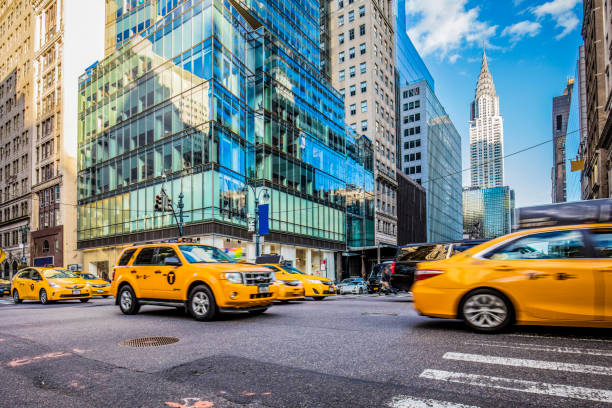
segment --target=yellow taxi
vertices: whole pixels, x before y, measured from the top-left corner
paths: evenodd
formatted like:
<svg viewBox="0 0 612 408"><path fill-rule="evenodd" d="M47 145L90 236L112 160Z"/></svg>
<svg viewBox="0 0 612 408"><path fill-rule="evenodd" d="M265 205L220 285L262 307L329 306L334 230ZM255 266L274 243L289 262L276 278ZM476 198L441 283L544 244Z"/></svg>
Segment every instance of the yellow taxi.
<svg viewBox="0 0 612 408"><path fill-rule="evenodd" d="M273 283L273 273L268 269L257 265L237 263L217 248L185 241L137 245L124 249L112 271L111 293L116 297L116 303L124 314L136 314L142 305L152 305L178 307L185 307L196 320L207 321L214 319L219 312L247 311L252 314L260 314L266 311L276 296L277 287Z"/></svg>
<svg viewBox="0 0 612 408"><path fill-rule="evenodd" d="M298 280L302 282L304 290L304 296L313 298L316 300L321 300L329 296L333 296L337 295L337 289L331 280L325 277L321 277L312 275L308 275L294 267L282 264L263 264L261 265L272 269L276 274L278 280L279 275L284 280Z"/></svg>
<svg viewBox="0 0 612 408"><path fill-rule="evenodd" d="M417 269L413 286L414 304L417 311L424 315L442 318L461 319L474 330L484 332L494 332L502 330L513 323L521 325L543 325L612 327L612 224L593 224L589 225L548 227L517 232L479 245L445 260L419 263Z"/></svg>
<svg viewBox="0 0 612 408"><path fill-rule="evenodd" d="M276 268L273 274L275 282L274 282L278 287L276 300L286 303L292 300L303 300L305 296L305 290L302 281L294 277L282 269Z"/></svg>
<svg viewBox="0 0 612 408"><path fill-rule="evenodd" d="M20 303L24 300L39 300L43 305L53 301L78 299L82 302L87 302L91 297L91 292L85 280L68 270L63 268L49 267L29 267L21 270L14 276L11 285L11 292L14 303Z"/></svg>
<svg viewBox="0 0 612 408"><path fill-rule="evenodd" d="M81 272L77 272L77 275L86 281L87 287L91 289L92 296L101 296L104 298L108 298L111 294L111 284L107 281L100 278L90 273Z"/></svg>

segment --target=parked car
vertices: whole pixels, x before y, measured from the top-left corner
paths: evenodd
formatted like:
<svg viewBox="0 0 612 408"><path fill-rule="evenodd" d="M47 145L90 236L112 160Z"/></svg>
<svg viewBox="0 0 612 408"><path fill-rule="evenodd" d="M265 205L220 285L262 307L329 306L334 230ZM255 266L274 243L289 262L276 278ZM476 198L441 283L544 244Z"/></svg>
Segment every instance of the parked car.
<svg viewBox="0 0 612 408"><path fill-rule="evenodd" d="M10 296L10 281L2 279L0 279L0 297L2 297L5 295Z"/></svg>
<svg viewBox="0 0 612 408"><path fill-rule="evenodd" d="M382 270L384 266L389 265L391 274L391 278L390 283L393 288L403 291L410 291L413 283L416 266L419 262L447 259L456 254L464 251L487 241L484 240L466 240L457 242L439 243L411 244L399 248L394 260L389 260L374 266L368 280L368 288L370 293L380 291Z"/></svg>
<svg viewBox="0 0 612 408"><path fill-rule="evenodd" d="M582 326L612 328L612 281L609 276L612 269L612 224L598 224L549 227L517 232L474 247L461 256L448 259L419 263L416 275L416 282L413 289L415 308L420 314L439 318L461 319L472 329L482 332L498 332L512 324Z"/></svg>
<svg viewBox="0 0 612 408"><path fill-rule="evenodd" d="M338 286L338 294L361 294L368 293L368 286L366 281L362 278L349 278L343 280Z"/></svg>

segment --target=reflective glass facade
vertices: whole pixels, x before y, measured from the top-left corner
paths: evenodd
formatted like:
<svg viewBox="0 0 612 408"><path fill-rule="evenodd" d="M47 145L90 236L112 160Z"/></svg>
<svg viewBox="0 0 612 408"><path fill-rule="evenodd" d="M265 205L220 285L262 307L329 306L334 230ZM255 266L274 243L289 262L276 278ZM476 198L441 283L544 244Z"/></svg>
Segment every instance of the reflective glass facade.
<svg viewBox="0 0 612 408"><path fill-rule="evenodd" d="M154 198L163 186L175 202L181 190L185 195L185 209L188 225L214 222L246 231L248 214L254 214L254 194L247 186L267 187L270 193L270 230L282 234L297 235L336 247L346 242L347 170L347 139L344 123L344 108L341 96L318 74L318 0L248 1L246 9L232 1L160 1L147 1L121 14L139 12L140 8L153 7L157 16L156 22L132 36L112 54L81 77L79 91L79 211L78 240L81 247L99 246L100 239L175 226L170 214L153 212Z"/></svg>
<svg viewBox="0 0 612 408"><path fill-rule="evenodd" d="M515 207L514 191L507 186L483 189L477 188L468 188L463 190L463 205L464 237L471 239L492 239L510 233L513 222L513 215Z"/></svg>
<svg viewBox="0 0 612 408"><path fill-rule="evenodd" d="M374 190L373 167L373 149L372 142L365 136L360 136L350 130L347 134L347 164L346 193L347 215L347 245L349 249L375 245L374 234Z"/></svg>

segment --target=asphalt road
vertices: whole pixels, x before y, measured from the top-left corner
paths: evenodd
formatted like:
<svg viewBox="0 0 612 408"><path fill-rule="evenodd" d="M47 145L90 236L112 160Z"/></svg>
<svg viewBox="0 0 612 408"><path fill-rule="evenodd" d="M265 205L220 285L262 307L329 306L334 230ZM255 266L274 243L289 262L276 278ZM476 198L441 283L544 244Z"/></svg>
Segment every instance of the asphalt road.
<svg viewBox="0 0 612 408"><path fill-rule="evenodd" d="M194 407L393 407L397 408L478 406L483 407L612 407L612 332L594 329L521 327L503 335L481 335L470 332L458 322L425 318L416 314L409 297L343 296L318 302L306 301L274 306L261 316L229 315L215 322L199 323L175 309L144 307L137 316L123 316L111 299L93 299L87 304L75 302L43 306L37 303L12 304L5 298L0 300L0 407ZM166 346L138 348L121 346L120 341L149 336L169 336L179 338L178 342Z"/></svg>

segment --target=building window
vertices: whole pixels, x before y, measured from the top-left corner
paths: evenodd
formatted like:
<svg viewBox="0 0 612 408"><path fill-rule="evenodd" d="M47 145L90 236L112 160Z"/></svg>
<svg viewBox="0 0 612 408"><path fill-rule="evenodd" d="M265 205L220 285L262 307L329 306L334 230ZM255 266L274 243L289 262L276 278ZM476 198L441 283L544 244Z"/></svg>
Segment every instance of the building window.
<svg viewBox="0 0 612 408"><path fill-rule="evenodd" d="M354 40L355 34L355 33L354 29L349 29L349 40Z"/></svg>
<svg viewBox="0 0 612 408"><path fill-rule="evenodd" d="M350 59L354 59L355 57L355 48L353 47L349 49L349 57Z"/></svg>
<svg viewBox="0 0 612 408"><path fill-rule="evenodd" d="M362 74L366 73L366 62L362 62L361 64L360 62L360 73Z"/></svg>
<svg viewBox="0 0 612 408"><path fill-rule="evenodd" d="M364 17L365 15L365 6L360 6L358 10L359 14L359 17Z"/></svg>
<svg viewBox="0 0 612 408"><path fill-rule="evenodd" d="M351 78L355 77L355 75L356 71L355 66L353 66L349 68L349 77Z"/></svg>
<svg viewBox="0 0 612 408"><path fill-rule="evenodd" d="M361 45L360 43L360 55L364 55L366 52L366 43L362 43Z"/></svg>
<svg viewBox="0 0 612 408"><path fill-rule="evenodd" d="M365 81L361 82L360 87L361 93L365 93L367 90L367 83L368 82Z"/></svg>
<svg viewBox="0 0 612 408"><path fill-rule="evenodd" d="M342 0L338 0L338 9L340 9L344 7L344 1Z"/></svg>
<svg viewBox="0 0 612 408"><path fill-rule="evenodd" d="M345 52L343 51L341 51L338 56L338 59L339 63L343 63L345 60Z"/></svg>
<svg viewBox="0 0 612 408"><path fill-rule="evenodd" d="M345 88L343 88L339 90L339 92L344 99L345 95Z"/></svg>
<svg viewBox="0 0 612 408"><path fill-rule="evenodd" d="M340 27L344 25L344 15L342 15L338 17L338 27Z"/></svg>
<svg viewBox="0 0 612 408"><path fill-rule="evenodd" d="M366 31L366 27L365 24L363 24L359 26L359 32L360 36L361 36L365 35Z"/></svg>
<svg viewBox="0 0 612 408"><path fill-rule="evenodd" d="M561 131L562 129L562 115L557 115L556 118L556 131Z"/></svg>
<svg viewBox="0 0 612 408"><path fill-rule="evenodd" d="M348 12L348 22L353 22L355 18L355 15L354 10L352 10Z"/></svg>
<svg viewBox="0 0 612 408"><path fill-rule="evenodd" d="M44 240L42 247L42 252L44 253L48 253L50 249L50 246L48 240Z"/></svg>
<svg viewBox="0 0 612 408"><path fill-rule="evenodd" d="M351 104L349 108L350 114L351 116L356 114L356 106L355 104Z"/></svg>
<svg viewBox="0 0 612 408"><path fill-rule="evenodd" d="M368 122L367 120L363 120L362 122L361 120L361 131L363 132L367 131L368 127Z"/></svg>
<svg viewBox="0 0 612 408"><path fill-rule="evenodd" d="M338 40L340 45L344 44L344 40L345 36L344 33L342 33L338 35Z"/></svg>
<svg viewBox="0 0 612 408"><path fill-rule="evenodd" d="M361 101L361 112L367 112L367 100L363 100L365 101Z"/></svg>
<svg viewBox="0 0 612 408"><path fill-rule="evenodd" d="M344 81L345 79L345 70L340 70L339 73L339 81Z"/></svg>
<svg viewBox="0 0 612 408"><path fill-rule="evenodd" d="M355 85L351 85L349 88L349 92L350 96L355 96L356 92L356 87Z"/></svg>

